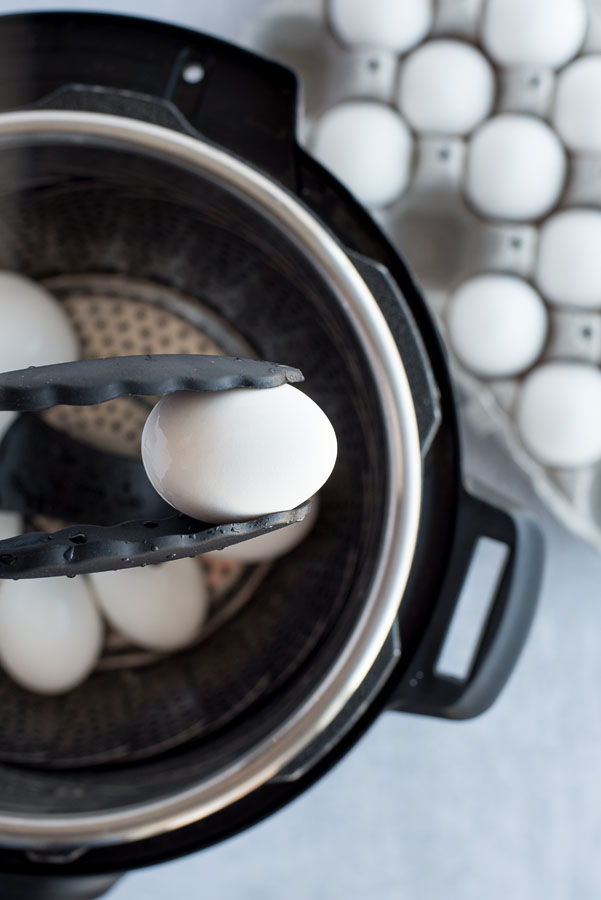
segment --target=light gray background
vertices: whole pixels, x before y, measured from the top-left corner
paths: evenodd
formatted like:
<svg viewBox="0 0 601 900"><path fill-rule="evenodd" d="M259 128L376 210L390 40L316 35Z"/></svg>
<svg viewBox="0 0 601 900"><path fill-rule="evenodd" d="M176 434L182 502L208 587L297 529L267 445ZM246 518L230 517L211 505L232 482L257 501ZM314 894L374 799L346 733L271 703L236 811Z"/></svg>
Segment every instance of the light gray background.
<svg viewBox="0 0 601 900"><path fill-rule="evenodd" d="M127 876L110 895L113 900L164 900L209 897L213 900L405 900L569 900L599 900L601 889L601 558L543 512L520 473L497 447L484 438L469 437L466 471L499 486L540 513L548 542L548 559L539 613L527 648L507 689L492 710L476 721L458 724L387 713L333 772L288 808L247 833L200 854ZM105 9L166 19L240 41L251 18L278 4L268 0L134 0L100 4L86 0L58 4L38 1L33 8ZM0 11L23 11L24 7L0 1Z"/></svg>

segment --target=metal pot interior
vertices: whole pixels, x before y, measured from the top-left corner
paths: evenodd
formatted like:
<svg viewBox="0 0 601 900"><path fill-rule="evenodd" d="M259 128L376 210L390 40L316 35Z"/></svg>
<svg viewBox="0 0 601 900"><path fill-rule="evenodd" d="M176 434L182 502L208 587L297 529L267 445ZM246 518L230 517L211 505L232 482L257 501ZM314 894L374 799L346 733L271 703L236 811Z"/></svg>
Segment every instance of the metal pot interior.
<svg viewBox="0 0 601 900"><path fill-rule="evenodd" d="M105 304L93 314L110 325L115 299L99 299L92 286L101 277L151 285L154 305L190 324L207 308L246 340L259 357L301 367L307 379L302 389L318 402L333 422L339 442L338 464L323 491L319 523L304 544L272 566L247 604L203 643L142 668L99 671L73 692L55 699L30 694L0 672L0 810L21 815L94 813L158 799L186 789L245 755L309 697L343 647L362 610L378 556L388 479L384 429L377 386L361 345L339 301L309 260L268 216L211 178L131 149L54 138L0 146L0 266L49 283L64 275L90 285L90 302ZM147 336L152 353L164 350L161 326ZM106 355L116 352L109 339Z"/></svg>

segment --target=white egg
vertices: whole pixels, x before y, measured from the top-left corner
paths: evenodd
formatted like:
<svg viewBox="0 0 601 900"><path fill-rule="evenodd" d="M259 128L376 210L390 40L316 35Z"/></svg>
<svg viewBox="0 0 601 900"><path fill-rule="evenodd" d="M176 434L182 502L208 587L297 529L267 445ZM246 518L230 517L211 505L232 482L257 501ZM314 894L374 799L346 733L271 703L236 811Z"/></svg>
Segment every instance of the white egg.
<svg viewBox="0 0 601 900"><path fill-rule="evenodd" d="M144 648L159 651L172 651L189 645L198 635L208 613L208 592L201 564L195 560L186 558L162 564L94 574L90 576L99 607L112 626L135 644Z"/></svg>
<svg viewBox="0 0 601 900"><path fill-rule="evenodd" d="M589 209L570 209L558 213L544 223L540 232L536 272L536 283L546 298L557 304L587 308L601 308L601 211Z"/></svg>
<svg viewBox="0 0 601 900"><path fill-rule="evenodd" d="M426 133L466 134L490 114L494 99L495 83L492 68L484 56L470 44L456 40L436 40L423 45L411 53L401 69L399 96L399 107L411 126L418 131Z"/></svg>
<svg viewBox="0 0 601 900"><path fill-rule="evenodd" d="M317 123L312 138L312 150L315 157L327 168L365 205L377 207L389 205L405 191L410 181L412 161L412 136L401 116L391 108L381 103L369 101L352 101L343 103L328 110Z"/></svg>
<svg viewBox="0 0 601 900"><path fill-rule="evenodd" d="M552 119L554 126L570 150L583 153L598 153L601 149L601 55L592 55L578 59L558 75Z"/></svg>
<svg viewBox="0 0 601 900"><path fill-rule="evenodd" d="M577 54L584 40L587 24L587 12L584 0L486 0L482 22L482 38L485 49L496 62L506 67L531 66L560 67Z"/></svg>
<svg viewBox="0 0 601 900"><path fill-rule="evenodd" d="M0 317L4 324L0 332L0 368L5 372L33 365L38 366L75 360L79 355L78 341L67 316L55 298L39 284L15 272L0 271Z"/></svg>
<svg viewBox="0 0 601 900"><path fill-rule="evenodd" d="M252 539L228 546L218 551L212 551L203 555L210 558L234 560L244 564L252 564L271 561L288 553L304 541L315 525L319 514L319 495L315 495L312 499L312 508L302 521Z"/></svg>
<svg viewBox="0 0 601 900"><path fill-rule="evenodd" d="M478 128L471 139L468 150L465 190L469 199L478 212L493 218L521 221L538 218L551 210L559 200L564 184L566 169L565 152L556 134L543 121L527 115L507 114L494 117Z"/></svg>
<svg viewBox="0 0 601 900"><path fill-rule="evenodd" d="M21 514L13 511L2 511L0 514L0 540L8 539L23 533L24 527L24 523ZM1 588L1 580L0 585Z"/></svg>
<svg viewBox="0 0 601 900"><path fill-rule="evenodd" d="M103 630L101 619L85 581L81 578L56 577L16 581L5 581L0 590L0 661L10 676L18 683L32 691L43 694L59 694L74 688L86 678L94 667L102 650Z"/></svg>
<svg viewBox="0 0 601 900"><path fill-rule="evenodd" d="M447 321L451 345L461 362L476 374L486 378L502 378L516 375L533 364L542 352L547 332L547 316L544 303L532 286L518 277L502 274L489 274L472 278L462 284L451 297L447 312Z"/></svg>
<svg viewBox="0 0 601 900"><path fill-rule="evenodd" d="M402 53L421 41L427 35L432 23L432 0L353 0L328 0L328 15L330 24L334 33L343 43L351 45L369 45L386 48Z"/></svg>
<svg viewBox="0 0 601 900"><path fill-rule="evenodd" d="M159 494L178 510L201 520L218 523L249 519L273 512L294 508L312 496L329 477L336 459L337 445L334 429L320 407L298 388L286 384L277 387L257 390L242 388L213 392L178 392L164 396L149 414L142 436L142 457L148 477Z"/></svg>
<svg viewBox="0 0 601 900"><path fill-rule="evenodd" d="M548 363L528 375L522 386L517 405L517 423L523 442L532 455L545 465L561 468L577 468L596 463L601 459L601 371L592 365L568 361Z"/></svg>

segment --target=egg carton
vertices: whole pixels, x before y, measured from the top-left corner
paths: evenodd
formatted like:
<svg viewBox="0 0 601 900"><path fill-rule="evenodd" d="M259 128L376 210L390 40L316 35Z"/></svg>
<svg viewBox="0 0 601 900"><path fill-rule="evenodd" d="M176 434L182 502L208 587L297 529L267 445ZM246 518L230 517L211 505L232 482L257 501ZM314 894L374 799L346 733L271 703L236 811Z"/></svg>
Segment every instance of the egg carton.
<svg viewBox="0 0 601 900"><path fill-rule="evenodd" d="M554 466L533 456L518 427L517 413L524 384L533 371L550 362L579 362L598 370L601 365L601 311L549 301L535 281L541 226L558 212L576 207L601 210L601 153L573 153L566 148L567 168L559 197L544 214L518 221L494 218L476 212L465 191L466 163L472 131L461 135L420 133L411 131L412 158L406 186L398 198L384 206L366 206L407 261L422 288L446 340L453 374L465 400L461 408L464 419L481 432L496 434L531 480L540 497L564 523L601 550L601 460L590 464ZM241 34L243 43L295 69L303 85L298 135L310 152L316 150L316 134L323 116L337 105L359 100L398 110L399 77L407 56L434 39L447 38L469 43L488 59L495 78L495 101L486 118L506 113L526 115L553 127L553 111L559 74L581 56L601 57L601 2L588 0L586 8L586 30L579 50L557 69L535 64L503 68L491 59L481 40L485 0L434 0L429 28L403 52L374 44L350 43L332 23L332 3L339 18L347 7L358 6L353 0L274 0ZM534 286L544 299L547 322L546 338L535 361L512 377L482 378L459 360L449 335L449 300L464 281L485 272L516 276ZM560 11L555 0L547 0L550 18ZM386 0L375 0L371 8L386 6ZM591 418L601 413L591 409ZM532 0L524 0L525 11Z"/></svg>

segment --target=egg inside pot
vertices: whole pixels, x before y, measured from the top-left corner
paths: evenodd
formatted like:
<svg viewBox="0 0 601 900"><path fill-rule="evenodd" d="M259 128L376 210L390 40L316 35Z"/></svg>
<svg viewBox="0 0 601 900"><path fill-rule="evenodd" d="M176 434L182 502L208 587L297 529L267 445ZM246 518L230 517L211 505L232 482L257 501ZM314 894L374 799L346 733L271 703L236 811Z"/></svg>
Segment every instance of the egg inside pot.
<svg viewBox="0 0 601 900"><path fill-rule="evenodd" d="M253 747L309 695L342 649L359 616L377 563L388 491L386 445L378 388L361 342L336 294L293 239L251 204L216 180L151 153L57 138L15 148L0 142L0 173L7 174L0 199L0 268L18 271L51 289L72 322L84 357L143 352L213 352L275 360L300 367L306 378L302 391L292 387L308 410L316 403L332 426L324 431L331 474L320 492L319 514L311 531L296 547L256 569L239 562L220 563L222 570L239 573L236 609L200 641L173 654L153 656L144 666L102 664L85 682L63 697L40 696L17 687L9 677L0 675L3 726L0 732L0 763L19 764L19 803L38 812L96 810L160 796L185 787ZM53 409L46 419L81 439L132 455L139 453L141 431L152 407L135 398L122 398L97 408ZM11 809L12 773L0 779L0 805ZM27 766L48 772L47 778L28 781ZM303 465L300 457L289 464L291 485ZM219 611L213 594L209 599L208 626ZM173 765L165 765L165 753L178 751ZM81 768L86 768L86 792L81 791Z"/></svg>
<svg viewBox="0 0 601 900"><path fill-rule="evenodd" d="M295 508L308 499L324 484L333 469L337 451L336 435L331 424L318 405L296 387L286 384L272 389L252 390L243 387L222 392L197 393L186 390L166 395L153 409L146 422L142 438L142 457L148 476L156 491L175 508L198 520L215 523L251 519L280 510Z"/></svg>

